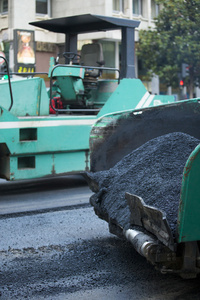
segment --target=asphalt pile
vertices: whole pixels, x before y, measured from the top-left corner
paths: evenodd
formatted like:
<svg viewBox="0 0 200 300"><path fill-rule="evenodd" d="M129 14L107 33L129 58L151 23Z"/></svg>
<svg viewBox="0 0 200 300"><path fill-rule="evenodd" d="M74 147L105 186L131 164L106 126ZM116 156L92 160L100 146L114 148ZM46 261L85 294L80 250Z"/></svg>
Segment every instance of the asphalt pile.
<svg viewBox="0 0 200 300"><path fill-rule="evenodd" d="M174 236L175 235L180 195L183 170L188 157L200 141L192 136L179 132L175 132L152 139L126 156L111 169L94 173L88 173L90 187L94 193L90 198L90 202L99 216L107 221L114 220L119 227L127 229L131 227L130 220L130 210L125 197L126 192L140 196L146 204L158 208L166 213L168 222Z"/></svg>

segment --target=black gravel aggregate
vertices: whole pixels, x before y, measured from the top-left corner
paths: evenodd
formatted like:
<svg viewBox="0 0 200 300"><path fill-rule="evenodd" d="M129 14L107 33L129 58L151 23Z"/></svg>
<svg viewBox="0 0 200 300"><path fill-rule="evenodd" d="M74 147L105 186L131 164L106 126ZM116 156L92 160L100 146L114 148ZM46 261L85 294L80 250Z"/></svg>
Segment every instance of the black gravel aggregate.
<svg viewBox="0 0 200 300"><path fill-rule="evenodd" d="M123 299L130 300L143 300L152 299L179 300L199 299L199 280L193 280L185 282L178 277L171 275L165 276L153 269L151 265L147 263L143 257L136 253L130 244L114 237L94 239L66 245L52 245L41 247L38 249L33 248L29 249L11 249L7 252L1 252L1 270L0 274L1 280L0 297L2 300L29 299L35 300L44 299L52 300L63 299L72 300L76 299L105 300L119 300Z"/></svg>
<svg viewBox="0 0 200 300"><path fill-rule="evenodd" d="M173 234L175 235L180 194L183 170L186 162L190 154L199 143L199 140L187 134L175 132L152 139L126 156L111 169L88 174L92 181L91 188L95 194L91 196L90 201L94 207L99 216L109 222L112 220L120 227L128 229L131 226L129 222L130 216L130 211L125 196L125 192L137 195L141 197L147 205L153 206L161 210L166 213L168 222Z"/></svg>

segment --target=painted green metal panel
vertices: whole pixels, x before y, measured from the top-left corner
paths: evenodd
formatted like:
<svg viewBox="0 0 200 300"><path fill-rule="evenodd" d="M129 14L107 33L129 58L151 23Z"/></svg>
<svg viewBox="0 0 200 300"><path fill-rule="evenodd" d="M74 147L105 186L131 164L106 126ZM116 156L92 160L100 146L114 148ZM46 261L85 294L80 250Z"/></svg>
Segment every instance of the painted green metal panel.
<svg viewBox="0 0 200 300"><path fill-rule="evenodd" d="M127 110L132 109L144 108L145 107L153 106L157 105L159 100L159 104L162 104L162 101L163 97L159 99L158 99L157 95L150 95L144 86L142 82L138 79L121 79L120 83L116 89L112 94L106 103L101 110L98 115L98 117L100 117L109 113ZM169 103L174 102L174 97L172 96L165 96L165 97L164 103ZM157 100L155 103L154 99Z"/></svg>
<svg viewBox="0 0 200 300"><path fill-rule="evenodd" d="M39 120L35 120L30 118L17 119L17 121L8 122L1 122L1 116L0 119L0 143L6 143L9 149L11 154L26 154L30 153L53 152L57 152L76 150L89 149L89 136L92 124L95 122L96 118L95 116L87 118L83 116L77 117L65 117L65 119L60 118L55 116L50 118L43 118ZM31 136L33 134L29 131L33 131L35 129L36 138ZM24 135L27 135L27 138L24 138Z"/></svg>
<svg viewBox="0 0 200 300"><path fill-rule="evenodd" d="M154 96L153 101L153 105L150 106L155 106L163 104L167 104L175 101L174 98L174 96L164 95L151 95Z"/></svg>
<svg viewBox="0 0 200 300"><path fill-rule="evenodd" d="M77 95L79 94L83 94L84 92L84 88L82 79L74 77L57 77L57 83L61 91L61 93L62 97L66 100L77 100Z"/></svg>
<svg viewBox="0 0 200 300"><path fill-rule="evenodd" d="M17 118L3 108L0 108L0 148L3 144L7 145L9 156L5 153L0 152L0 160L1 162L5 161L10 164L9 171L7 165L3 166L3 171L0 175L10 180L15 180L31 178L36 178L51 175L69 173L82 171L88 169L89 136L92 124L96 121L96 116L56 116L56 115L45 117L21 117Z"/></svg>
<svg viewBox="0 0 200 300"><path fill-rule="evenodd" d="M49 102L48 97L43 79L39 78L31 78L27 79L17 79L19 80L13 79L11 82L12 90L14 101L13 106L11 109L11 113L16 116L24 116L31 115L29 116L45 115L49 115ZM8 109L11 103L10 98L10 93L7 79L4 81L0 81L0 91L1 89L0 105L6 109Z"/></svg>
<svg viewBox="0 0 200 300"><path fill-rule="evenodd" d="M91 101L95 107L100 107L100 108L104 105L115 90L117 88L118 84L118 80L99 80L98 83L97 88L92 90L91 91L91 99L88 100Z"/></svg>
<svg viewBox="0 0 200 300"><path fill-rule="evenodd" d="M62 95L63 99L70 101L71 100L77 100L77 95L79 94L83 94L84 90L84 87L82 79L84 78L85 70L84 68L80 67L73 67L69 65L64 66L60 65L54 66L52 62L51 63L49 71L49 76L52 75L53 78L56 78L56 83L58 86ZM50 73L53 69L53 73L52 74ZM53 67L55 67L54 71Z"/></svg>
<svg viewBox="0 0 200 300"><path fill-rule="evenodd" d="M40 85L41 89L40 94L40 98L39 115L42 116L48 116L49 114L49 97L47 93L47 91L44 80L41 77L40 81Z"/></svg>
<svg viewBox="0 0 200 300"><path fill-rule="evenodd" d="M76 173L84 170L88 170L89 164L88 150L82 151L61 153L53 154L55 153L44 154L40 154L29 156L19 156L21 157L16 156L10 157L10 180L18 180L30 178L35 178L47 176L54 176L57 174ZM19 163L20 161L24 161L24 163Z"/></svg>
<svg viewBox="0 0 200 300"><path fill-rule="evenodd" d="M9 121L10 122L14 121L18 121L18 118L11 113L6 109L4 107L0 106L0 122L5 122Z"/></svg>
<svg viewBox="0 0 200 300"><path fill-rule="evenodd" d="M188 159L185 166L183 174L181 193L179 208L177 230L178 228L178 241L179 243L183 242L194 241L200 240L200 143L191 154Z"/></svg>
<svg viewBox="0 0 200 300"><path fill-rule="evenodd" d="M59 66L55 68L53 72L53 77L59 77L57 76L66 77L70 76L78 77L84 79L85 69L81 67L70 67L70 65L62 66L57 65ZM50 71L52 70L54 66L53 65L50 69Z"/></svg>

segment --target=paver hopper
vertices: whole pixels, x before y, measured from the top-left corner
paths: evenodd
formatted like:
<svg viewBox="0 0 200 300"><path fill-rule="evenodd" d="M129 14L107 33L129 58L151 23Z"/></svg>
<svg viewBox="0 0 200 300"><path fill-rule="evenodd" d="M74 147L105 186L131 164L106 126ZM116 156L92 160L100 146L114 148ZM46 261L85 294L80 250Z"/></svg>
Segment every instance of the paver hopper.
<svg viewBox="0 0 200 300"><path fill-rule="evenodd" d="M200 271L200 220L199 216L200 208L200 143L200 103L199 99L191 99L157 107L111 114L101 118L93 127L90 138L91 156L91 169L98 173L89 173L85 175L90 187L95 193L90 200L98 216L109 223L110 232L125 238L131 242L136 250L160 270L164 273L178 273L184 278L194 278ZM183 158L181 168L179 164L179 159L184 149L190 142L186 141L186 137L191 137L195 141L187 151L187 155ZM177 147L170 150L171 144L166 144L167 139L173 135ZM163 142L159 155L152 149L159 140ZM178 192L174 183L176 179L171 172L175 172L179 167ZM141 160L140 153L145 149L149 150ZM179 195L175 204L171 202L174 194ZM146 168L148 159L152 160L150 168ZM164 163L162 158L167 152L168 156ZM145 177L149 177L146 186L143 181ZM174 228L170 224L173 214ZM127 172L132 172L127 181ZM148 202L151 193L152 198L158 197ZM169 194L161 195L166 193L165 184ZM152 193L153 185L155 195ZM181 141L177 140L181 135ZM170 149L165 149L166 145ZM125 169L126 160L128 162ZM162 188L162 193L158 190ZM174 165L170 165L172 161Z"/></svg>

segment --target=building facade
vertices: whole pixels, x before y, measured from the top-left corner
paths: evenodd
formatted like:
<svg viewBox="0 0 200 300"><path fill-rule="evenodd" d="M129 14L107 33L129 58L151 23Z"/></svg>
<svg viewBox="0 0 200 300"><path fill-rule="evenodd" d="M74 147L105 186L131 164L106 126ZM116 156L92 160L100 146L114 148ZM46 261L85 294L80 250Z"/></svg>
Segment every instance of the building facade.
<svg viewBox="0 0 200 300"><path fill-rule="evenodd" d="M140 35L138 33L140 29L147 29L154 26L153 18L158 14L159 8L154 0L82 0L13 0L0 0L0 49L6 56L9 61L10 70L17 72L28 72L32 71L41 72L48 72L49 62L50 57L64 52L64 35L51 32L28 25L31 22L69 16L89 13L93 14L102 15L138 20L141 22L139 28L136 28L135 35L136 43ZM120 66L120 39L121 41L120 31L112 31L108 32L102 32L80 35L78 44L79 50L83 44L94 41L100 41L102 45L104 53L105 66L119 68ZM154 78L154 84L147 88L153 93L159 93L158 80ZM138 76L139 65L135 57L136 67L136 76Z"/></svg>

